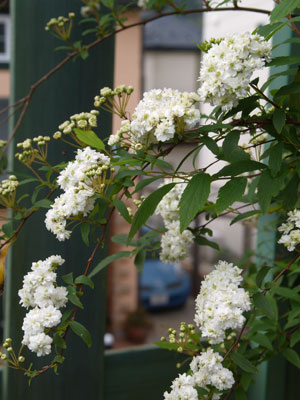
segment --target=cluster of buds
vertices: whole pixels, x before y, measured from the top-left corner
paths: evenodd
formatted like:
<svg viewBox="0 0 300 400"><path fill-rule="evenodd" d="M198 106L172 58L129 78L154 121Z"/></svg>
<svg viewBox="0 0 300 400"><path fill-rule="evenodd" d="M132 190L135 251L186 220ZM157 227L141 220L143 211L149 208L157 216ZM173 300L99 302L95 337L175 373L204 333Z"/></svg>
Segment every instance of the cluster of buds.
<svg viewBox="0 0 300 400"><path fill-rule="evenodd" d="M87 130L97 127L97 117L99 114L99 110L92 110L89 112L84 112L72 115L69 120L67 120L61 124L60 124L58 128L59 130L54 133L53 136L54 139L62 139L62 134L69 135L78 143L76 136L73 132L74 128L77 128Z"/></svg>
<svg viewBox="0 0 300 400"><path fill-rule="evenodd" d="M82 17L86 18L98 12L100 8L100 5L99 0L82 0L86 5L81 7L80 14L81 12Z"/></svg>
<svg viewBox="0 0 300 400"><path fill-rule="evenodd" d="M20 355L17 357L12 347L12 340L11 338L7 338L3 344L3 348L5 349L7 353L1 352L0 353L0 357L3 361L7 361L12 365L15 367L18 367L21 362L22 364L25 360L24 356Z"/></svg>
<svg viewBox="0 0 300 400"><path fill-rule="evenodd" d="M49 22L46 25L45 30L52 33L54 36L64 41L69 39L70 37L71 32L72 28L73 20L75 17L75 13L71 12L70 12L67 17L60 16L57 18L51 18Z"/></svg>
<svg viewBox="0 0 300 400"><path fill-rule="evenodd" d="M114 113L122 118L126 118L126 109L130 96L134 89L132 86L120 85L113 90L107 87L102 88L100 91L100 95L95 96L94 100L94 106L97 108L102 108L112 113Z"/></svg>
<svg viewBox="0 0 300 400"><path fill-rule="evenodd" d="M188 343L189 344L194 343L194 341L191 336L195 334L195 326L192 324L188 324L185 322L181 322L180 325L179 332L172 328L168 328L168 338L164 337L165 336L161 337L161 342L169 341L169 343L173 344L177 344L179 345L177 349L178 352L183 352L184 350L184 344Z"/></svg>
<svg viewBox="0 0 300 400"><path fill-rule="evenodd" d="M16 190L19 184L18 180L17 180L16 176L12 175L7 179L2 181L0 185L0 204L1 204L5 207L9 208L13 208L13 207L15 203Z"/></svg>
<svg viewBox="0 0 300 400"><path fill-rule="evenodd" d="M88 169L84 171L86 177L90 179L91 183L92 186L96 193L103 193L105 189L107 186L107 171L109 170L114 173L115 169L114 168L110 168L110 163L111 162L107 161L103 164L99 163L99 164ZM82 181L86 183L84 178Z"/></svg>
<svg viewBox="0 0 300 400"><path fill-rule="evenodd" d="M23 149L22 153L16 153L15 155L18 160L24 163L29 165L36 159L42 161L46 160L47 156L48 144L51 140L49 136L39 136L32 139L29 138L24 141L17 144L17 148ZM32 147L34 142L37 146L37 148Z"/></svg>

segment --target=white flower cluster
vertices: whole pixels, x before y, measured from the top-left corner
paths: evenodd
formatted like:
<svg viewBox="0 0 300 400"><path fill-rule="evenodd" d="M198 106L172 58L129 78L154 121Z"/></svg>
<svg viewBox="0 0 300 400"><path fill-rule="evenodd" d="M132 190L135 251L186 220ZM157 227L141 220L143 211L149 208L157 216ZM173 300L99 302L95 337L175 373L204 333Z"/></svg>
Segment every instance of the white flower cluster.
<svg viewBox="0 0 300 400"><path fill-rule="evenodd" d="M95 199L91 198L95 194L95 190L90 173L91 169L95 169L95 175L99 175L100 171L105 171L109 168L110 162L108 157L86 146L83 150L79 149L74 161L68 163L66 167L60 174L57 180L60 188L64 190L63 194L56 198L54 203L48 211L46 215L45 223L48 230L54 233L59 241L63 241L71 236L71 230L66 230L67 219L73 216L81 215L86 216L94 207Z"/></svg>
<svg viewBox="0 0 300 400"><path fill-rule="evenodd" d="M33 307L26 315L24 319L22 328L24 332L24 335L22 343L39 356L48 355L51 351L51 345L53 341L51 337L45 333L45 330L56 326L60 323L62 315L58 308L66 307L67 299L67 291L65 287L58 287L56 284L56 268L65 262L59 255L54 255L41 262L41 260L32 264L31 271L23 278L23 287L18 292L21 305L26 308Z"/></svg>
<svg viewBox="0 0 300 400"><path fill-rule="evenodd" d="M239 287L240 284L243 279L241 275L242 270L232 264L225 261L219 261L215 268L202 282L200 292L196 299L196 308L195 321L202 332L202 336L207 338L211 344L215 344L223 342L226 329L236 329L241 328L245 320L243 312L250 310L250 302L249 295L244 289Z"/></svg>
<svg viewBox="0 0 300 400"><path fill-rule="evenodd" d="M0 195L4 196L12 194L17 188L19 184L19 183L15 175L10 175L8 179L2 181L0 185Z"/></svg>
<svg viewBox="0 0 300 400"><path fill-rule="evenodd" d="M56 139L60 139L62 135L62 133L67 134L71 134L71 133L74 128L87 129L97 127L97 117L100 111L96 110L92 110L89 112L84 112L77 114L72 115L69 120L67 120L58 126L59 131L58 131L53 134L53 138Z"/></svg>
<svg viewBox="0 0 300 400"><path fill-rule="evenodd" d="M161 248L160 259L165 263L172 263L184 259L188 254L188 247L192 244L194 237L191 231L185 230L180 234L179 207L179 202L182 194L187 184L188 183L182 182L183 183L178 183L165 195L156 208L156 214L160 214L164 221L165 226L167 230L162 237L161 242ZM174 182L180 182L180 179L167 179L164 180L164 185Z"/></svg>
<svg viewBox="0 0 300 400"><path fill-rule="evenodd" d="M110 137L108 143L111 145L120 142L126 137L129 141L131 150L146 149L153 143L164 142L171 140L175 134L182 133L184 129L192 129L200 120L200 111L195 108L195 103L199 101L199 97L196 93L180 92L178 90L166 89L154 89L144 93L143 99L139 103L136 108L131 121L127 120L123 123L122 128L115 134Z"/></svg>
<svg viewBox="0 0 300 400"><path fill-rule="evenodd" d="M226 37L219 43L213 43L210 49L204 55L201 64L199 80L202 86L198 89L198 94L203 102L208 102L214 106L221 105L223 110L227 111L238 105L238 100L248 95L248 88L253 72L264 67L266 61L270 61L271 55L271 43L267 42L262 36L255 34L245 33L243 34L234 34Z"/></svg>
<svg viewBox="0 0 300 400"><path fill-rule="evenodd" d="M282 244L289 250L287 251L294 251L296 247L300 242L300 210L295 209L295 210L288 212L288 218L287 222L282 224L278 229L278 231L283 233L283 234L277 243Z"/></svg>
<svg viewBox="0 0 300 400"><path fill-rule="evenodd" d="M208 385L214 386L216 388L221 391L229 389L234 385L234 380L232 372L228 369L223 367L222 364L223 359L219 353L215 352L210 348L209 348L202 352L200 356L193 357L190 367L191 371L191 375L183 374L176 378L173 382L171 388L172 389L170 393L164 392L164 400L198 400L198 394L195 386L205 389L208 389ZM214 394L212 398L213 400L217 400L222 396L218 394ZM208 398L206 396L202 398Z"/></svg>

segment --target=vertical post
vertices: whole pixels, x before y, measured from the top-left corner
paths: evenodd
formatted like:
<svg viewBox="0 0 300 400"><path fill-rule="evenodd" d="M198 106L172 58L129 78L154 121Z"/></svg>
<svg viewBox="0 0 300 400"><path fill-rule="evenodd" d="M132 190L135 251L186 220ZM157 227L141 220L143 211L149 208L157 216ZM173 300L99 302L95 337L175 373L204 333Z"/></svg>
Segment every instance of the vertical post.
<svg viewBox="0 0 300 400"><path fill-rule="evenodd" d="M28 378L24 377L20 372L5 368L3 375L3 400L22 399L38 400L95 399L103 400L103 337L105 326L105 275L97 276L94 290L86 289L82 298L85 308L84 312L78 311L76 318L91 331L93 347L88 349L82 341L71 332L68 333L66 355L66 361L59 371L59 377L50 371L34 380L28 386ZM75 113L92 110L93 106L93 98L102 86L112 86L113 74L113 40L108 40L91 50L89 57L84 61L80 59L70 62L41 85L34 94L23 122L14 139L14 145L30 137L41 135L52 135L57 129L58 125ZM75 25L80 18L80 0L23 1L11 0L12 33L12 92L11 103L27 95L30 86L34 83L64 58L63 52L53 52L54 48L62 44L51 36L43 29L50 18L68 14L72 10L76 14ZM15 346L23 339L21 329L24 312L20 307L17 293L21 286L23 277L29 270L33 261L45 258L53 254L60 254L66 261L58 273L62 275L74 271L75 276L82 274L94 245L88 248L81 242L78 231L73 233L71 239L66 242L58 242L53 235L46 230L44 225L45 211L41 210L26 222L8 256L5 291L5 337L11 337ZM54 141L49 145L51 163L61 163L64 153L66 162L74 157L73 151ZM102 135L107 134L112 126L109 115L99 117L99 127ZM22 172L29 173L14 158L15 149L10 156L10 168ZM29 183L24 190L31 195L32 187ZM74 36L80 40L80 32L75 28ZM11 122L11 131L17 120L16 115ZM47 357L43 357L40 366L47 364ZM32 358L29 351L26 355L26 362Z"/></svg>
<svg viewBox="0 0 300 400"><path fill-rule="evenodd" d="M285 399L285 390L286 378L285 374L286 370L286 362L281 355L277 357L277 358L269 362L263 363L259 368L259 373L253 378L256 380L256 384L252 386L249 391L249 399L276 400L280 400ZM272 264L275 259L276 253L276 236L277 224L276 226L277 216L274 214L268 214L259 217L257 240L257 264L261 266L266 262ZM274 35L273 42L273 46L287 39L292 37L292 30L289 28L284 28ZM291 53L291 44L287 44L278 48L273 51L273 56L289 56ZM280 85L283 86L288 83L288 76L282 76L276 80L276 86ZM271 72L275 69L273 66ZM272 89L272 83L269 88ZM278 68L275 72L279 72Z"/></svg>

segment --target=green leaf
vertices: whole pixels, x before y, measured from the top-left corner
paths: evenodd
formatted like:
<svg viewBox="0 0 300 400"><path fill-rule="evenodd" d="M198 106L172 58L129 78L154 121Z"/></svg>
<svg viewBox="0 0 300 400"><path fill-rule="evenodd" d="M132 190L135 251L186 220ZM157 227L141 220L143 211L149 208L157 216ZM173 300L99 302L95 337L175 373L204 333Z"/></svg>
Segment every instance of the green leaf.
<svg viewBox="0 0 300 400"><path fill-rule="evenodd" d="M277 22L281 20L283 18L292 13L296 8L300 7L300 1L298 0L283 0L280 2L281 3L276 5L271 13L270 17L270 21L272 24Z"/></svg>
<svg viewBox="0 0 300 400"><path fill-rule="evenodd" d="M244 372L242 375L240 382L241 382L241 385L245 391L248 390L249 387L251 383L252 379L252 374Z"/></svg>
<svg viewBox="0 0 300 400"><path fill-rule="evenodd" d="M286 348L288 349L283 350L282 354L290 363L294 365L298 368L300 369L300 359L297 353L293 350L289 348Z"/></svg>
<svg viewBox="0 0 300 400"><path fill-rule="evenodd" d="M290 342L290 346L292 347L300 341L300 329L299 329L291 335Z"/></svg>
<svg viewBox="0 0 300 400"><path fill-rule="evenodd" d="M250 160L240 160L242 161L238 161L226 166L219 171L215 176L217 177L226 176L235 176L245 172L247 172L264 169L268 167L265 164Z"/></svg>
<svg viewBox="0 0 300 400"><path fill-rule="evenodd" d="M86 344L89 347L91 347L92 343L91 337L89 332L83 325L76 321L70 321L69 325L74 333L80 337Z"/></svg>
<svg viewBox="0 0 300 400"><path fill-rule="evenodd" d="M131 223L131 218L128 211L126 206L125 205L121 200L117 199L116 198L113 202L113 204L117 209L122 217L129 223Z"/></svg>
<svg viewBox="0 0 300 400"><path fill-rule="evenodd" d="M257 293L253 295L253 302L256 307L260 310L264 312L269 319L274 320L276 317L273 308L269 302L267 297L261 293Z"/></svg>
<svg viewBox="0 0 300 400"><path fill-rule="evenodd" d="M232 225L237 222L244 219L261 213L260 212L259 210L252 210L254 211L250 211L243 213L240 214L236 217L230 222L230 225Z"/></svg>
<svg viewBox="0 0 300 400"><path fill-rule="evenodd" d="M236 201L241 200L245 190L247 183L247 179L242 177L238 178L234 178L227 182L224 186L219 189L217 202L216 203L216 210L217 216L226 209Z"/></svg>
<svg viewBox="0 0 300 400"><path fill-rule="evenodd" d="M300 83L298 82L293 82L293 83L286 85L280 88L276 93L276 97L293 94L298 93L300 93ZM285 116L285 114L283 110L278 109L274 110L278 112L284 113L284 118ZM274 118L274 116L275 112L274 111L273 118ZM274 124L275 128L277 127ZM283 118L283 116L280 117ZM273 120L274 123L274 119ZM278 133L280 133L279 131Z"/></svg>
<svg viewBox="0 0 300 400"><path fill-rule="evenodd" d="M214 242L209 240L206 238L202 236L198 236L195 238L195 242L199 245L205 246L209 246L213 248L214 249L219 251L220 249L218 244Z"/></svg>
<svg viewBox="0 0 300 400"><path fill-rule="evenodd" d="M210 175L204 173L200 173L193 176L186 187L181 197L179 204L180 228L181 232L186 229L194 218L203 208L208 198L210 191L210 187L211 179Z"/></svg>
<svg viewBox="0 0 300 400"><path fill-rule="evenodd" d="M136 193L143 189L146 186L159 179L161 179L161 176L155 176L157 177L148 178L140 180L136 186L135 189L134 193Z"/></svg>
<svg viewBox="0 0 300 400"><path fill-rule="evenodd" d="M120 180L126 177L130 177L140 175L145 175L145 173L143 171L139 170L133 170L125 169L121 169L116 175L114 179L116 180Z"/></svg>
<svg viewBox="0 0 300 400"><path fill-rule="evenodd" d="M47 199L43 199L38 201L33 204L32 208L50 208L50 207L52 204L53 203L49 200Z"/></svg>
<svg viewBox="0 0 300 400"><path fill-rule="evenodd" d="M266 266L264 266L260 268L256 276L256 283L258 287L261 287L263 281L266 276L270 270L270 268Z"/></svg>
<svg viewBox="0 0 300 400"><path fill-rule="evenodd" d="M68 294L68 298L71 302L72 303L78 307L82 309L84 308L83 305L79 299L77 295L76 290L73 286L68 286L67 288Z"/></svg>
<svg viewBox="0 0 300 400"><path fill-rule="evenodd" d="M62 277L63 281L69 285L73 285L73 272L71 272L67 274L63 276Z"/></svg>
<svg viewBox="0 0 300 400"><path fill-rule="evenodd" d="M279 196L283 201L283 205L284 209L290 209L294 208L296 203L298 199L298 188L300 180L298 175L296 172L286 186L282 191Z"/></svg>
<svg viewBox="0 0 300 400"><path fill-rule="evenodd" d="M227 134L225 138L222 146L223 154L223 159L229 162L234 162L242 160L249 160L249 155L242 150L238 145L238 144L240 137L240 131L231 131L231 132Z"/></svg>
<svg viewBox="0 0 300 400"><path fill-rule="evenodd" d="M201 387L197 386L196 387L196 388L198 395L202 396L205 395L209 394L209 391Z"/></svg>
<svg viewBox="0 0 300 400"><path fill-rule="evenodd" d="M234 363L240 367L243 370L250 373L256 373L258 372L256 367L248 360L242 355L239 353L232 353L230 356L230 357Z"/></svg>
<svg viewBox="0 0 300 400"><path fill-rule="evenodd" d="M279 109L276 108L273 114L272 119L273 125L277 132L280 134L285 124L286 118L285 112L283 110Z"/></svg>
<svg viewBox="0 0 300 400"><path fill-rule="evenodd" d="M300 295L292 289L284 287L277 287L273 289L273 292L285 298L296 301L296 302L300 303Z"/></svg>
<svg viewBox="0 0 300 400"><path fill-rule="evenodd" d="M11 221L7 223L3 225L2 225L1 229L7 237L10 237L13 233L14 232L13 227L13 222Z"/></svg>
<svg viewBox="0 0 300 400"><path fill-rule="evenodd" d="M128 240L131 240L137 232L154 212L157 206L161 200L175 185L175 183L170 183L159 188L159 189L152 193L146 198L138 209L133 219L131 229L129 233Z"/></svg>
<svg viewBox="0 0 300 400"><path fill-rule="evenodd" d="M280 170L282 162L282 156L284 147L282 142L280 142L270 148L269 163L269 167L271 171L271 175L274 177Z"/></svg>
<svg viewBox="0 0 300 400"><path fill-rule="evenodd" d="M112 242L120 244L127 246L137 246L138 244L139 243L135 240L132 240L129 244L128 241L128 235L126 234L117 234L119 235L115 235L111 238Z"/></svg>
<svg viewBox="0 0 300 400"><path fill-rule="evenodd" d="M208 136L203 136L199 141L199 142L204 144L213 154L218 155L219 153L219 148L215 141L211 138Z"/></svg>
<svg viewBox="0 0 300 400"><path fill-rule="evenodd" d="M86 246L89 246L89 237L90 229L91 225L87 223L83 223L80 225L81 235L82 239Z"/></svg>
<svg viewBox="0 0 300 400"><path fill-rule="evenodd" d="M125 258L130 256L132 252L128 251L122 251L117 253L116 253L107 257L104 259L98 264L95 267L88 276L90 278L96 275L111 263L121 258Z"/></svg>
<svg viewBox="0 0 300 400"><path fill-rule="evenodd" d="M67 347L65 341L60 335L57 331L53 336L53 341L55 345L61 348L65 349Z"/></svg>
<svg viewBox="0 0 300 400"><path fill-rule="evenodd" d="M282 57L277 57L273 58L271 62L267 64L269 65L267 66L279 66L290 65L299 64L300 62L300 57L298 56L280 56Z"/></svg>
<svg viewBox="0 0 300 400"><path fill-rule="evenodd" d="M256 343L257 343L263 347L267 348L268 350L273 351L273 347L271 342L267 336L266 334L259 333L254 336L250 339Z"/></svg>
<svg viewBox="0 0 300 400"><path fill-rule="evenodd" d="M93 290L94 286L94 282L88 277L84 275L79 275L81 276L76 277L75 282L75 284L83 284L88 286L92 288Z"/></svg>
<svg viewBox="0 0 300 400"><path fill-rule="evenodd" d="M86 144L100 151L105 149L105 147L103 142L102 141L93 131L89 130L83 130L78 128L74 128L74 131L78 139L85 144Z"/></svg>
<svg viewBox="0 0 300 400"><path fill-rule="evenodd" d="M135 260L134 258L134 263L139 273L141 273L143 269L145 260L146 258L146 251L143 249L136 254Z"/></svg>
<svg viewBox="0 0 300 400"><path fill-rule="evenodd" d="M235 395L235 400L247 400L248 398L243 388L241 387L239 387L234 391Z"/></svg>
<svg viewBox="0 0 300 400"><path fill-rule="evenodd" d="M258 194L258 202L260 206L262 212L265 213L270 205L273 197L278 193L283 183L284 176L272 177L269 170L265 170L262 174L259 180L258 187L257 186Z"/></svg>

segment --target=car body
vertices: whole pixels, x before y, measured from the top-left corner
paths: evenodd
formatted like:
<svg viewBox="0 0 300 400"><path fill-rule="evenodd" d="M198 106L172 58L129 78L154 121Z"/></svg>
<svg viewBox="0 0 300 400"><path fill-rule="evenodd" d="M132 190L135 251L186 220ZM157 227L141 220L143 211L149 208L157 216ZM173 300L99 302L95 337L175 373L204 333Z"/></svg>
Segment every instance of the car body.
<svg viewBox="0 0 300 400"><path fill-rule="evenodd" d="M191 281L189 273L179 264L165 264L158 258L153 259L146 258L143 270L139 277L139 299L144 308L151 310L173 308L179 307L184 305L189 295L191 288Z"/></svg>

